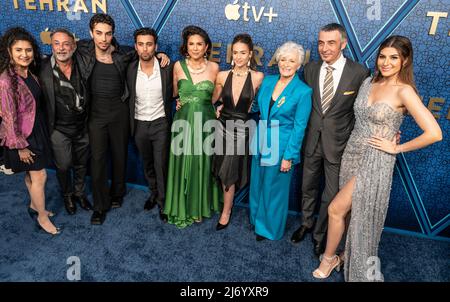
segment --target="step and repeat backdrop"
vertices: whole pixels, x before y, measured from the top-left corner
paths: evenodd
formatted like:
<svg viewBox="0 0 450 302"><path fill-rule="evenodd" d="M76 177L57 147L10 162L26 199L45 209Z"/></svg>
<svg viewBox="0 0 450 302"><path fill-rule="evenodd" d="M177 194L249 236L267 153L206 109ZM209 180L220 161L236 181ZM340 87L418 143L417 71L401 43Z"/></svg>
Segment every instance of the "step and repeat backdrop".
<svg viewBox="0 0 450 302"><path fill-rule="evenodd" d="M432 238L450 237L450 135L450 70L449 65L450 43L449 4L448 0L273 0L84 0L1 0L0 5L0 34L12 26L22 26L32 32L40 42L44 53L50 53L50 31L58 27L67 27L80 39L89 38L89 20L94 13L100 12L112 15L116 22L116 37L121 44L133 45L132 33L137 27L148 26L155 28L159 35L159 49L165 52L174 60L181 59L178 51L181 41L181 32L184 27L191 24L197 25L207 30L213 42L212 59L219 63L222 69L229 68L230 56L230 43L236 33L247 32L252 36L256 45L256 53L259 70L269 74L277 73L277 68L273 56L278 46L289 39L301 44L307 52L306 60L318 60L317 43L318 30L321 26L335 21L345 26L349 36L349 45L345 52L346 56L365 65L373 70L374 60L378 46L386 37L395 34L405 35L412 40L415 53L415 75L418 89L426 106L432 112L442 128L444 136L443 141L425 149L400 155L397 160L386 227L398 230L416 232ZM141 185L145 183L135 146L130 142L129 150L128 181ZM301 172L298 166L291 186L290 209L294 212L298 211L301 194ZM421 134L421 130L408 115L401 129L402 142ZM245 203L245 190L238 195Z"/></svg>

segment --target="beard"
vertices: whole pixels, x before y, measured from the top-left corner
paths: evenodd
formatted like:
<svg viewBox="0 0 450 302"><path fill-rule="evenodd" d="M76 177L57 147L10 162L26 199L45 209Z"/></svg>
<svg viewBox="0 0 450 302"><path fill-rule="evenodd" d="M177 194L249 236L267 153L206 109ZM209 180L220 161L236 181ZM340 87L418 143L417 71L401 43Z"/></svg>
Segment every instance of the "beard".
<svg viewBox="0 0 450 302"><path fill-rule="evenodd" d="M71 51L64 54L60 53L59 54L57 53L55 53L55 56L57 60L61 62L65 62L71 59L73 55L74 51Z"/></svg>
<svg viewBox="0 0 450 302"><path fill-rule="evenodd" d="M146 55L142 54L140 55L140 59L143 61L147 61L145 62L151 61L154 57L154 53L152 54L144 54Z"/></svg>

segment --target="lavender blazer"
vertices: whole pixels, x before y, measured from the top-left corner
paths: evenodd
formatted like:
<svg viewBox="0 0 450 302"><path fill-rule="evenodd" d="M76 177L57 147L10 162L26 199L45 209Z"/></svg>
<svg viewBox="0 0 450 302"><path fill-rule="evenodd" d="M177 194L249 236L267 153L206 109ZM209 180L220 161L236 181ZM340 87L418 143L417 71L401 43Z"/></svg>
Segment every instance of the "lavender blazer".
<svg viewBox="0 0 450 302"><path fill-rule="evenodd" d="M6 70L0 76L0 116L2 119L0 126L0 145L8 147L10 149L21 149L25 148L29 145L26 139L28 138L32 131L34 123L36 111L36 102L31 92L21 77L18 77L18 87L17 91L13 91L12 84L12 79ZM17 93L17 103L16 105L13 97L13 93Z"/></svg>

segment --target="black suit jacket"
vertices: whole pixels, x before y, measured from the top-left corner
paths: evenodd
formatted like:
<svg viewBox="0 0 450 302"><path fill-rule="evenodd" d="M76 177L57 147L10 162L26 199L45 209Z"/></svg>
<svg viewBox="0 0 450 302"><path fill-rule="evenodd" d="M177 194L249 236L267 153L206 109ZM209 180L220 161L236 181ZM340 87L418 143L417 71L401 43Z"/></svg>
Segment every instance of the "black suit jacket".
<svg viewBox="0 0 450 302"><path fill-rule="evenodd" d="M312 156L318 143L322 143L324 156L328 161L335 164L339 164L345 147L355 122L354 115L353 106L362 82L370 75L370 71L365 67L347 58L341 78L329 108L325 114L322 113L319 80L320 71L323 61L313 62L306 64L304 71L304 77L307 84L313 88L313 106L308 124L307 133L305 141L305 156Z"/></svg>
<svg viewBox="0 0 450 302"><path fill-rule="evenodd" d="M173 68L174 64L172 62L168 65L160 68L162 85L162 94L163 96L165 115L171 125L172 120L173 94ZM127 82L129 94L129 107L130 117L131 135L134 135L135 129L135 112L136 90L136 84L137 74L139 63L138 59L130 63L127 70Z"/></svg>
<svg viewBox="0 0 450 302"><path fill-rule="evenodd" d="M43 96L43 108L45 109L47 124L50 133L54 130L55 116L55 94L53 76L53 70L51 64L51 55L42 60L39 73L39 79L40 79ZM86 110L88 113L89 107L89 97L87 88L86 83L82 78L80 72L80 85L82 85L84 93L84 99L86 103ZM80 68L77 64L77 60L75 58L75 68ZM86 120L88 115L86 113Z"/></svg>

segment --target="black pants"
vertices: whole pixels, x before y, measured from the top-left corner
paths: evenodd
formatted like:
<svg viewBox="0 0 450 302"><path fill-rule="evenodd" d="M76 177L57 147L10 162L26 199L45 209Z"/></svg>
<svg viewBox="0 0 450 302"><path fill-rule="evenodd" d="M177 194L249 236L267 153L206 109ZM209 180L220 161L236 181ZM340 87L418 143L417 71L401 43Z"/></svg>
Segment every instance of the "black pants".
<svg viewBox="0 0 450 302"><path fill-rule="evenodd" d="M323 171L325 176L325 186L322 194L318 217L313 232L313 238L319 242L324 242L328 225L328 207L330 203L339 191L339 176L340 164L331 163L325 159L322 149L322 144L319 142L313 155L311 156L305 156L303 166L302 191L302 225L311 228L314 223L314 212L316 205L316 199L319 192L320 181Z"/></svg>
<svg viewBox="0 0 450 302"><path fill-rule="evenodd" d="M85 195L85 178L87 170L87 165L89 154L89 137L87 132L80 133L80 135L74 137L70 137L54 129L50 138L51 141L54 161L57 171L57 178L63 195L68 196L72 195L83 196ZM72 179L72 169L73 171L73 182Z"/></svg>
<svg viewBox="0 0 450 302"><path fill-rule="evenodd" d="M151 121L143 121L135 120L136 129L135 134L135 139L136 145L142 158L144 169L144 174L148 183L150 191L155 194L158 205L162 208L164 207L166 188L166 182L168 167L168 158L170 134L169 125L167 119L164 117Z"/></svg>
<svg viewBox="0 0 450 302"><path fill-rule="evenodd" d="M91 148L91 164L92 186L94 206L94 211L106 211L110 209L111 205L111 198L123 198L126 192L126 169L128 145L129 133L129 111L127 103L120 103L115 109L108 112L96 113L91 115L89 125L89 133ZM111 159L111 189L109 189L108 182L108 168L107 164L108 158L108 151L110 151Z"/></svg>

